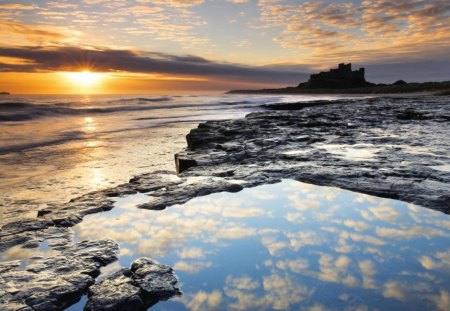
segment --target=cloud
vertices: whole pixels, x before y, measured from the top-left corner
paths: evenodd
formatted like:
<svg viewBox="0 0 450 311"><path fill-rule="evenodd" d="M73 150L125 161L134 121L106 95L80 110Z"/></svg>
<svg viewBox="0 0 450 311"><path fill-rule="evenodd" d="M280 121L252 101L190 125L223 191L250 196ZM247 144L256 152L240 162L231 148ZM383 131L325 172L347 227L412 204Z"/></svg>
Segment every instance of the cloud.
<svg viewBox="0 0 450 311"><path fill-rule="evenodd" d="M282 255L283 251L288 247L287 243L283 241L278 241L276 238L272 237L262 237L261 242L267 249L270 255L275 257L278 256Z"/></svg>
<svg viewBox="0 0 450 311"><path fill-rule="evenodd" d="M215 236L216 237L224 239L241 239L246 237L255 236L257 233L255 229L236 226L229 226L231 227L222 228L218 230Z"/></svg>
<svg viewBox="0 0 450 311"><path fill-rule="evenodd" d="M349 257L342 255L335 259L334 257L328 254L323 254L320 256L319 263L320 271L317 276L321 280L327 282L339 283L343 284L347 286L356 286L358 282L356 278L348 272L348 268L351 263L351 261Z"/></svg>
<svg viewBox="0 0 450 311"><path fill-rule="evenodd" d="M241 218L256 217L265 215L265 211L263 209L259 208L251 207L235 206L231 206L228 208L223 210L223 216L227 218Z"/></svg>
<svg viewBox="0 0 450 311"><path fill-rule="evenodd" d="M48 4L47 6L52 8L53 9L75 9L79 7L78 4L72 4L60 2L52 1L54 2L48 2Z"/></svg>
<svg viewBox="0 0 450 311"><path fill-rule="evenodd" d="M401 214L398 209L395 208L390 206L378 206L376 207L369 207L368 210L378 219L387 222L392 222L398 218Z"/></svg>
<svg viewBox="0 0 450 311"><path fill-rule="evenodd" d="M272 3L270 2L260 3L261 14L259 27L282 29L272 38L282 46L288 48L301 49L304 53L304 60L328 65L343 59L354 62L372 62L377 63L381 59L402 61L413 58L432 59L431 54L447 55L449 51L450 33L450 26L448 22L449 2L444 0L389 1L383 0L366 0L359 3L351 2L312 1L295 4Z"/></svg>
<svg viewBox="0 0 450 311"><path fill-rule="evenodd" d="M423 227L415 226L405 228L392 228L376 227L376 234L380 237L395 239L404 239L408 240L419 237L425 237L428 239L435 237L446 237L450 235L444 231L438 229L432 228Z"/></svg>
<svg viewBox="0 0 450 311"><path fill-rule="evenodd" d="M372 289L376 288L375 281L373 278L374 276L377 272L374 265L373 261L369 260L363 260L358 262L358 265L363 277L363 287Z"/></svg>
<svg viewBox="0 0 450 311"><path fill-rule="evenodd" d="M357 231L362 231L366 230L371 227L366 222L362 221L348 219L343 222L344 225Z"/></svg>
<svg viewBox="0 0 450 311"><path fill-rule="evenodd" d="M179 258L191 258L198 259L206 257L204 252L201 248L197 247L191 247L189 248L184 248L178 255Z"/></svg>
<svg viewBox="0 0 450 311"><path fill-rule="evenodd" d="M394 298L402 301L406 299L406 292L403 284L400 283L396 281L389 281L384 284L383 292L383 296L387 298Z"/></svg>
<svg viewBox="0 0 450 311"><path fill-rule="evenodd" d="M127 50L70 47L42 46L32 47L0 47L0 56L20 58L32 62L32 64L0 64L0 71L7 72L41 72L64 71L77 71L88 68L93 71L108 72L124 72L158 74L167 74L191 76L231 78L242 80L250 80L254 82L294 83L299 81L305 74L254 66L248 66L210 61L200 57L190 55L186 56L178 56L169 54Z"/></svg>
<svg viewBox="0 0 450 311"><path fill-rule="evenodd" d="M434 254L428 256L424 255L418 258L418 260L425 269L430 270L440 269L446 271L450 271L450 250L446 250L448 251L437 252Z"/></svg>
<svg viewBox="0 0 450 311"><path fill-rule="evenodd" d="M365 235L343 231L339 233L339 237L344 240L349 239L351 239L356 242L360 242L365 243L381 246L387 244L382 240L377 238L370 235ZM395 230L397 229L392 229Z"/></svg>
<svg viewBox="0 0 450 311"><path fill-rule="evenodd" d="M263 276L262 285L263 290L261 293L261 286L259 282L246 276L238 277L227 276L224 292L227 296L236 300L236 301L230 304L228 309L247 310L260 310L273 309L277 310L290 309L290 307L312 296L313 290L296 281L299 281L286 273L280 274L272 271L270 275Z"/></svg>
<svg viewBox="0 0 450 311"><path fill-rule="evenodd" d="M424 268L428 270L439 269L442 267L442 263L439 262L432 259L431 257L427 256L421 256L419 259L419 261Z"/></svg>
<svg viewBox="0 0 450 311"><path fill-rule="evenodd" d="M317 245L321 245L324 241L323 237L315 231L310 230L308 231L302 231L295 233L290 232L286 233L286 237L290 238L289 239L290 246L294 251L298 251L301 248L307 246Z"/></svg>
<svg viewBox="0 0 450 311"><path fill-rule="evenodd" d="M135 5L137 6L128 7L125 9L129 12L135 15L147 15L155 13L158 13L164 10L160 7L143 5Z"/></svg>
<svg viewBox="0 0 450 311"><path fill-rule="evenodd" d="M0 4L0 10L4 9L7 10L31 10L36 8L32 5L18 4Z"/></svg>
<svg viewBox="0 0 450 311"><path fill-rule="evenodd" d="M189 7L199 5L205 2L203 1L205 0L137 0L137 2L144 3L152 3L158 5L168 6L177 7Z"/></svg>
<svg viewBox="0 0 450 311"><path fill-rule="evenodd" d="M267 305L271 308L278 310L288 309L292 305L300 302L306 299L312 295L312 290L307 287L300 284L296 282L288 275L280 275L274 273L270 275L263 278L263 287L266 293L264 297L265 301L265 305Z"/></svg>
<svg viewBox="0 0 450 311"><path fill-rule="evenodd" d="M431 299L436 305L436 306L438 309L443 311L450 310L450 294L449 292L445 290L441 290L440 293L440 295L432 296Z"/></svg>
<svg viewBox="0 0 450 311"><path fill-rule="evenodd" d="M297 210L301 211L305 211L313 209L316 209L321 207L321 205L320 201L307 199L304 199L304 195L293 194L288 197L290 202L291 202L291 206Z"/></svg>
<svg viewBox="0 0 450 311"><path fill-rule="evenodd" d="M102 3L108 2L110 0L83 0L84 3L88 5L92 5Z"/></svg>
<svg viewBox="0 0 450 311"><path fill-rule="evenodd" d="M184 293L180 300L185 304L188 309L193 310L213 310L219 307L223 299L221 291L215 290L209 293L204 291L199 291L194 294Z"/></svg>
<svg viewBox="0 0 450 311"><path fill-rule="evenodd" d="M0 22L0 33L10 36L23 36L27 37L30 41L35 43L49 41L62 41L66 40L70 38L68 33L66 33L55 31L55 27L39 26L29 25L13 22ZM72 33L72 35L76 33Z"/></svg>
<svg viewBox="0 0 450 311"><path fill-rule="evenodd" d="M213 263L209 261L205 262L197 261L193 262L181 261L177 261L174 265L174 269L177 270L182 271L193 274L197 273L206 268L210 267Z"/></svg>
<svg viewBox="0 0 450 311"><path fill-rule="evenodd" d="M260 287L260 284L256 281L252 280L249 276L234 277L230 275L226 277L226 286L230 286L239 290L254 290Z"/></svg>
<svg viewBox="0 0 450 311"><path fill-rule="evenodd" d="M285 270L289 269L293 272L298 273L303 273L307 271L309 267L309 263L306 259L296 258L298 259L294 259L290 260L291 259L281 260L276 262L276 267L280 269Z"/></svg>

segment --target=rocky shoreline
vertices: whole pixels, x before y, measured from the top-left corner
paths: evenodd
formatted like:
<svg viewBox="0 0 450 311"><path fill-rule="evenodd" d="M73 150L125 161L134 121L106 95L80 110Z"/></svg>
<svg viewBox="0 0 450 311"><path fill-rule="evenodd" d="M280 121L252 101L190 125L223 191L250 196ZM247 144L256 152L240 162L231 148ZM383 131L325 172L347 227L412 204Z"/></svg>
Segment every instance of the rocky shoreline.
<svg viewBox="0 0 450 311"><path fill-rule="evenodd" d="M231 176L252 185L277 182L282 178L289 178L318 185L332 186L372 195L399 200L450 213L450 172L438 168L443 163L448 164L449 136L450 106L448 100L439 100L434 97L412 98L390 98L378 97L365 100L343 100L326 103L320 102L305 105L294 103L267 105L268 111L253 113L240 120L206 122L190 132L187 137L188 149L177 155L178 167L195 166L189 170L189 175L208 176ZM357 152L364 153L361 158Z"/></svg>
<svg viewBox="0 0 450 311"><path fill-rule="evenodd" d="M45 240L56 255L45 258L37 258L24 269L19 261L0 263L0 304L4 310L60 310L75 302L83 295L88 293L87 311L112 308L125 310L131 303L143 309L158 301L179 293L173 271L167 266L159 265L148 259L138 259L130 269L124 269L93 285L101 267L117 259L117 244L111 240L87 241L73 244L71 227L82 220L85 215L111 210L114 206L114 197L144 192L150 196L149 202L139 205L139 208L160 210L172 205L185 203L194 197L223 191L236 192L248 187L278 182L285 177L318 185L334 186L377 196L397 199L450 213L450 172L440 167L448 165L450 106L448 99L432 97L407 97L379 98L323 102L280 104L265 106L265 111L250 114L245 119L203 122L187 135L188 148L175 156L178 173L162 171L140 175L117 187L83 195L63 205L39 211L37 217L6 224L0 229L0 251L4 252L17 247L34 249ZM61 278L66 286L54 287ZM157 284L152 290L146 287L153 282ZM120 299L113 296L111 292L119 292Z"/></svg>

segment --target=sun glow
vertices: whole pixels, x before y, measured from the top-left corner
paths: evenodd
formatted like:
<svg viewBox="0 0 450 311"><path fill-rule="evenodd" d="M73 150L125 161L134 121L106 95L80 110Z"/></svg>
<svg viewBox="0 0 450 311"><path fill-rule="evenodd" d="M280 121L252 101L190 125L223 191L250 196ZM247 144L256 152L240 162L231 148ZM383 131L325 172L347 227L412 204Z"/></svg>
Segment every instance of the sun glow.
<svg viewBox="0 0 450 311"><path fill-rule="evenodd" d="M79 86L85 87L89 87L93 86L101 81L103 74L101 73L91 72L88 70L83 70L85 71L75 72L69 72L65 73L68 78L73 82L74 82Z"/></svg>

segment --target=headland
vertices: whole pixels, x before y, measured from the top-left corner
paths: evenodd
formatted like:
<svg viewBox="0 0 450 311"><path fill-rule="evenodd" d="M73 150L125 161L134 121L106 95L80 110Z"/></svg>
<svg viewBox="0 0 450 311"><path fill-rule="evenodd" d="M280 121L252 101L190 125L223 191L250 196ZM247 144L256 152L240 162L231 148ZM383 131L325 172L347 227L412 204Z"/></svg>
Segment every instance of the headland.
<svg viewBox="0 0 450 311"><path fill-rule="evenodd" d="M437 95L448 95L450 92L450 81L436 82L415 82L409 83L403 80L399 80L391 84L373 83L366 81L365 76L365 68L360 68L357 70L352 70L352 64L340 63L337 68L333 68L326 72L322 72L311 74L308 81L300 83L296 86L282 88L270 89L242 90L231 90L227 94L379 94L418 93L423 92L434 93Z"/></svg>

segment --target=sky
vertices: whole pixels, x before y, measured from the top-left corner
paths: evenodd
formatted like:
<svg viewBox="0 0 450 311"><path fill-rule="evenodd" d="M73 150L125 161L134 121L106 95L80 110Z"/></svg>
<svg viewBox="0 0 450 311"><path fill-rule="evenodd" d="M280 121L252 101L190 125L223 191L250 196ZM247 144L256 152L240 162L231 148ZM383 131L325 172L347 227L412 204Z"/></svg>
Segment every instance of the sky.
<svg viewBox="0 0 450 311"><path fill-rule="evenodd" d="M139 0L16 1L0 0L0 89L16 93L182 93L221 92L229 89L292 86L308 79L310 73L335 67L340 63L352 62L354 68L365 67L367 81L389 83L401 79L411 82L450 80L450 1L446 0L378 0L302 1L280 0Z"/></svg>

